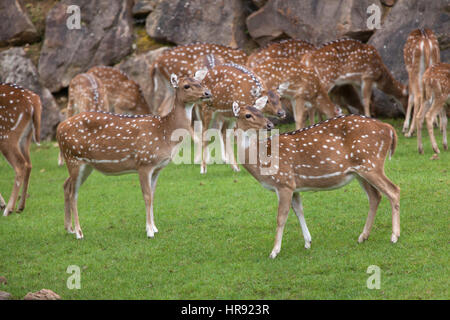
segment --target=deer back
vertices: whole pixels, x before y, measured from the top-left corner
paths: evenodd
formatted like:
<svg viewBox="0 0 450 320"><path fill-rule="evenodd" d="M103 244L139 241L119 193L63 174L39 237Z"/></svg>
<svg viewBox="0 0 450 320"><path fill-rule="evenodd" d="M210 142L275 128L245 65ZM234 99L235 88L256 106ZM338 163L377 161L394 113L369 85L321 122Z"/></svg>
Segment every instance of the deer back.
<svg viewBox="0 0 450 320"><path fill-rule="evenodd" d="M425 99L429 99L434 96L434 98L441 97L441 96L447 99L450 99L450 64L446 63L438 63L433 65L424 72L423 79L425 94Z"/></svg>
<svg viewBox="0 0 450 320"><path fill-rule="evenodd" d="M440 52L438 40L432 30L428 29L416 29L411 32L408 37L405 44L403 54L404 52L404 59L406 67L409 73L413 72L415 74L423 75L423 74L427 68L435 63L440 62Z"/></svg>

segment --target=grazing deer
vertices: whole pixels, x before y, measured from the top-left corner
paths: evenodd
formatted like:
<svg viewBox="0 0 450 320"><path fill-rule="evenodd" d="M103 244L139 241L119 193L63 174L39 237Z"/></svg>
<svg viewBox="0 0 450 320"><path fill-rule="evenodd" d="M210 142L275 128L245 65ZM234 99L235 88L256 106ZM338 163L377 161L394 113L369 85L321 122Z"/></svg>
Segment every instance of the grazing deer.
<svg viewBox="0 0 450 320"><path fill-rule="evenodd" d="M5 209L3 215L7 216L15 210L20 190L22 187L22 194L18 205L17 212L22 212L25 206L30 175L32 167L29 150L32 137L38 144L40 141L41 109L42 111L41 101L38 95L29 90L20 87L14 84L0 84L0 150L15 172L15 178L11 195L7 206L0 194L0 209Z"/></svg>
<svg viewBox="0 0 450 320"><path fill-rule="evenodd" d="M120 70L116 68L104 66L97 66L88 70L87 73L93 75L101 81L106 89L110 110L110 112L116 113L138 115L143 115L150 114L151 111L145 99L142 91L139 85Z"/></svg>
<svg viewBox="0 0 450 320"><path fill-rule="evenodd" d="M106 89L102 82L95 75L88 73L81 73L74 77L69 84L68 95L68 104L66 112L68 118L69 118L78 113L88 111L109 111L109 104ZM64 164L63 154L60 151L58 158L58 165L61 166Z"/></svg>
<svg viewBox="0 0 450 320"><path fill-rule="evenodd" d="M169 83L170 75L173 73L180 77L193 77L198 70L205 68L205 61L202 57L207 55L212 56L224 62L228 62L245 65L247 58L246 53L240 49L236 49L221 45L206 43L183 45L172 48L164 52L155 60L150 68L150 76L152 80L149 90L153 92L157 91L160 85L167 87L169 90L164 100L160 105L157 109L158 115L164 115L171 110L167 110L172 104L166 100L173 98L173 91Z"/></svg>
<svg viewBox="0 0 450 320"><path fill-rule="evenodd" d="M323 45L315 51L307 53L303 56L302 61L305 65L314 69L326 90L330 91L334 86L339 85L351 84L360 88L361 96L364 108L364 112L366 116L370 116L370 101L373 88L377 88L386 94L391 96L401 103L404 110L406 110L408 95L407 88L393 77L389 70L383 62L378 52L373 46L350 39L340 39Z"/></svg>
<svg viewBox="0 0 450 320"><path fill-rule="evenodd" d="M60 123L57 129L57 138L60 149L63 153L69 172L69 177L64 184L65 210L65 228L71 233L75 232L78 240L84 237L79 223L77 207L78 189L94 169L108 175L114 175L137 172L139 177L146 208L146 231L148 237L153 237L157 229L154 222L153 211L153 197L159 173L171 160L181 142L177 141L172 141L171 137L174 130L190 128L191 105L201 99L210 98L210 93L197 79L187 78L179 78L174 74L171 78L171 82L175 89L175 101L171 112L164 117L148 115L131 116L99 112L83 112ZM72 226L72 214L75 222L75 231Z"/></svg>
<svg viewBox="0 0 450 320"><path fill-rule="evenodd" d="M266 62L266 60L274 58L291 58L300 61L303 55L306 53L314 51L316 49L314 45L306 41L294 39L281 40L283 41L269 43L269 44L256 50L248 57L247 62L247 66L252 69Z"/></svg>
<svg viewBox="0 0 450 320"><path fill-rule="evenodd" d="M409 34L404 47L404 59L409 79L409 98L402 132L405 133L405 136L410 137L415 129L415 120L418 111L422 103L422 94L423 90L422 85L422 81L423 75L428 68L434 64L440 62L440 51L438 41L432 30L428 29L416 29ZM410 126L411 111L413 112L411 127Z"/></svg>
<svg viewBox="0 0 450 320"><path fill-rule="evenodd" d="M286 114L280 102L280 98L277 92L268 89L264 83L259 77L244 66L231 63L227 63L217 66L209 70L202 83L211 90L212 96L211 100L203 104L197 117L201 119L203 131L202 137L207 129L212 127L213 123L216 122L221 130L225 121L229 120L228 129L234 128L235 121L232 110L233 102L237 102L241 107L250 106L254 106L264 112L269 113L284 119ZM206 164L209 152L207 139L203 139L203 158L201 164L201 173L204 174L207 170ZM230 164L235 172L240 170L234 158L234 154L225 154L226 160ZM222 155L226 152L223 147L223 140L227 141L222 136Z"/></svg>
<svg viewBox="0 0 450 320"><path fill-rule="evenodd" d="M274 258L280 253L283 232L289 211L292 207L299 220L305 241L305 248L311 248L311 237L306 224L299 192L304 191L319 191L339 188L347 184L356 177L367 195L370 207L367 220L358 242L362 242L368 239L381 198L382 193L388 197L391 203L393 231L391 241L396 243L400 235L400 215L399 211L400 189L385 176L384 169L385 156L394 154L397 141L397 136L393 127L378 120L357 115L347 115L330 119L303 129L270 137L263 146L268 151L272 150L272 143L275 137L279 138L277 152L271 155L268 162L260 159L261 143L249 152L258 154L258 158L255 164L245 163L243 165L255 179L259 181L263 187L276 192L278 199L278 211L275 244L269 258ZM245 130L267 127L267 123L260 119L259 128L256 122L252 124L240 115L238 104L234 104L233 109L237 118L237 128ZM262 174L262 169L267 167L274 159L277 164L275 174ZM254 110L254 118L262 118L261 114ZM247 151L249 147L242 144L237 147Z"/></svg>
<svg viewBox="0 0 450 320"><path fill-rule="evenodd" d="M443 137L443 146L445 150L448 150L447 137L447 113L444 106L450 106L450 64L444 63L436 63L426 70L423 76L423 95L422 104L416 118L418 149L419 153L423 154L422 134L421 133L424 118L426 119L428 131L434 152L436 153L440 153L434 134L433 125L433 121L440 112L441 118L441 122Z"/></svg>
<svg viewBox="0 0 450 320"><path fill-rule="evenodd" d="M273 91L278 91L281 97L289 99L291 103L297 130L304 127L305 114L306 108L316 108L329 118L342 114L340 108L334 105L330 99L326 90L322 87L319 79L312 68L299 64L297 60L289 58L270 58L253 68L252 71L259 76L269 89ZM311 124L313 124L313 118L310 118Z"/></svg>

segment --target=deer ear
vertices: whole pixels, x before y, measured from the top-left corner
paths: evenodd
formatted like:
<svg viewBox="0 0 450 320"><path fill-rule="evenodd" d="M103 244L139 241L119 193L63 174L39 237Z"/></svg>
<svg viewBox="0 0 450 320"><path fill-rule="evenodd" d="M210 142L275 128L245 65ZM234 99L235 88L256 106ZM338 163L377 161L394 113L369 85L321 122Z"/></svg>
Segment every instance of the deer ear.
<svg viewBox="0 0 450 320"><path fill-rule="evenodd" d="M173 73L174 74L171 74L170 80L172 85L174 88L178 88L178 79L177 75Z"/></svg>
<svg viewBox="0 0 450 320"><path fill-rule="evenodd" d="M194 76L194 79L200 82L203 80L208 72L208 69L204 68L205 69L201 69L197 71L196 72Z"/></svg>
<svg viewBox="0 0 450 320"><path fill-rule="evenodd" d="M239 104L235 101L232 106L233 113L235 117L239 117L240 109L240 108Z"/></svg>
<svg viewBox="0 0 450 320"><path fill-rule="evenodd" d="M277 91L279 95L282 95L283 94L285 90L287 90L289 86L289 82L283 82L285 83L281 83L279 86Z"/></svg>
<svg viewBox="0 0 450 320"><path fill-rule="evenodd" d="M260 110L264 108L267 102L268 98L267 96L263 96L263 97L258 98L255 103L254 107Z"/></svg>

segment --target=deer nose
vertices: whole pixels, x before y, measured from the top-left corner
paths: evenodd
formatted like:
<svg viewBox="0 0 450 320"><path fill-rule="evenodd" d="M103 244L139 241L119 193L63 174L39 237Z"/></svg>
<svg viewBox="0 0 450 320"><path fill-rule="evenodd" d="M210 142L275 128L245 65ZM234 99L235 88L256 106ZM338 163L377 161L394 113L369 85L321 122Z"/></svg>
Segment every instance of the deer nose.
<svg viewBox="0 0 450 320"><path fill-rule="evenodd" d="M274 124L271 122L269 120L266 126L268 131L269 129L269 131L274 128Z"/></svg>
<svg viewBox="0 0 450 320"><path fill-rule="evenodd" d="M205 91L204 94L205 97L210 98L212 96L210 91Z"/></svg>
<svg viewBox="0 0 450 320"><path fill-rule="evenodd" d="M285 118L286 116L286 112L283 110L281 110L277 112L277 116L281 118Z"/></svg>

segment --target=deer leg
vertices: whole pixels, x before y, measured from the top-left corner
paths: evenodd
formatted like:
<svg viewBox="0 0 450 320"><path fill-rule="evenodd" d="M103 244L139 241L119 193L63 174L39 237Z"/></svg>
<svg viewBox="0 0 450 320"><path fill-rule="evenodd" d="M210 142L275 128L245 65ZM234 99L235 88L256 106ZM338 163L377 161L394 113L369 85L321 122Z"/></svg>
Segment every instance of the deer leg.
<svg viewBox="0 0 450 320"><path fill-rule="evenodd" d="M270 255L270 258L274 259L279 253L281 249L282 238L285 225L291 205L293 191L287 188L277 190L278 204L277 227L276 232L275 241L273 249Z"/></svg>
<svg viewBox="0 0 450 320"><path fill-rule="evenodd" d="M231 166L233 171L238 172L240 171L239 164L238 166L237 161L235 157L233 145L235 144L231 143L234 141L234 134L231 134L228 138L226 133L225 131L225 141L227 145L226 149L225 147L227 161L230 165ZM234 121L229 120L228 124L227 129L234 129L236 122Z"/></svg>
<svg viewBox="0 0 450 320"><path fill-rule="evenodd" d="M25 207L25 203L26 201L29 182L30 175L31 173L32 167L29 150L31 142L32 136L32 132L31 129L27 137L24 137L20 143L20 148L25 160L24 173L24 177L22 189L22 193L18 207L17 212L22 212Z"/></svg>
<svg viewBox="0 0 450 320"><path fill-rule="evenodd" d="M208 149L209 142L206 138L207 130L212 126L213 120L213 113L209 110L203 109L202 116L202 152L203 154L200 169L200 173L202 174L206 174L207 172L207 164L209 156L209 147Z"/></svg>
<svg viewBox="0 0 450 320"><path fill-rule="evenodd" d="M408 104L407 108L404 122L403 126L402 131L404 134L409 131L408 130L410 125L411 111L413 107L414 101L414 94L412 93L410 93L408 99ZM411 84L410 87L411 89Z"/></svg>
<svg viewBox="0 0 450 320"><path fill-rule="evenodd" d="M300 129L304 127L305 127L305 118L304 120L305 114L305 109L304 104L305 106L305 101L302 99L298 98L293 100L293 105L294 117L296 126L296 130Z"/></svg>
<svg viewBox="0 0 450 320"><path fill-rule="evenodd" d="M151 184L153 173L153 169L144 168L139 171L139 178L145 204L146 210L146 229L147 237L152 238L154 237L155 229L153 222L154 221L153 214L153 209L152 205L153 201L153 194Z"/></svg>
<svg viewBox="0 0 450 320"><path fill-rule="evenodd" d="M413 114L411 122L411 125L408 132L405 136L407 137L411 137L413 135L414 131L416 128L416 124L418 112L419 112L423 105L422 98L422 89L421 89L419 84L415 84L414 87L414 98L413 109L412 107ZM423 115L426 113L425 110ZM422 117L422 121L423 123L423 119Z"/></svg>
<svg viewBox="0 0 450 320"><path fill-rule="evenodd" d="M152 223L154 233L157 233L158 231L154 221L153 206L154 193L156 189L157 180L160 173L162 169L156 169L153 173L151 177L150 185L151 189L151 196L152 200L151 205L151 209L150 207L151 213L150 217L151 219L151 225Z"/></svg>
<svg viewBox="0 0 450 320"><path fill-rule="evenodd" d="M73 192L73 181L71 177L69 176L64 183L63 187L64 191L65 209L65 219L64 224L65 228L68 232L72 234L75 233L73 226L72 220L71 209L71 196Z"/></svg>
<svg viewBox="0 0 450 320"><path fill-rule="evenodd" d="M364 109L364 114L369 117L371 116L370 111L370 105L372 92L373 84L373 80L369 79L363 79L361 87L361 93Z"/></svg>
<svg viewBox="0 0 450 320"><path fill-rule="evenodd" d="M63 166L64 164L64 157L61 151L60 153L59 151L58 156L58 166Z"/></svg>
<svg viewBox="0 0 450 320"><path fill-rule="evenodd" d="M391 242L396 243L400 235L400 188L390 181L385 175L383 171L372 171L370 172L358 172L359 175L379 191L387 196L391 204L392 216L392 229Z"/></svg>
<svg viewBox="0 0 450 320"><path fill-rule="evenodd" d="M443 108L441 109L440 120L440 125L443 137L443 146L444 150L448 150L447 135L447 122L448 124L447 116L445 108Z"/></svg>
<svg viewBox="0 0 450 320"><path fill-rule="evenodd" d="M364 179L358 179L359 183L366 193L368 198L370 208L366 222L363 231L358 238L358 242L361 243L369 238L370 233L379 204L381 200L381 193L374 187Z"/></svg>
<svg viewBox="0 0 450 320"><path fill-rule="evenodd" d="M294 211L300 223L300 224L305 242L305 248L308 249L311 247L311 236L307 227L306 222L304 216L303 208L300 195L298 192L294 192L291 204Z"/></svg>
<svg viewBox="0 0 450 320"><path fill-rule="evenodd" d="M417 112L416 117L415 124L417 128L416 130L417 132L417 143L419 155L424 153L423 149L422 134L422 128L425 116L425 114L428 108L427 107L430 102L431 101L427 101L422 104Z"/></svg>
<svg viewBox="0 0 450 320"><path fill-rule="evenodd" d="M309 116L310 125L314 124L315 123L316 109L314 107L310 107L309 109L308 107L308 118Z"/></svg>
<svg viewBox="0 0 450 320"><path fill-rule="evenodd" d="M445 99L439 99L435 98L431 106L425 115L427 126L428 131L432 146L433 149L435 153L440 153L434 134L434 131L433 122L445 102L446 98L445 96Z"/></svg>
<svg viewBox="0 0 450 320"><path fill-rule="evenodd" d="M3 210L6 206L6 205L5 201L1 195L0 193L0 210Z"/></svg>
<svg viewBox="0 0 450 320"><path fill-rule="evenodd" d="M15 172L15 177L12 191L7 205L4 211L3 215L7 216L14 211L19 192L24 180L25 172L25 164L26 162L19 148L12 148L5 151L4 155L6 159L10 164L13 168Z"/></svg>

